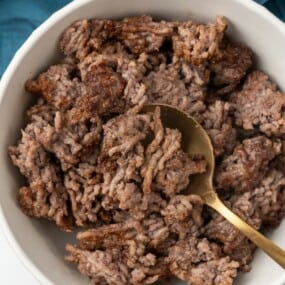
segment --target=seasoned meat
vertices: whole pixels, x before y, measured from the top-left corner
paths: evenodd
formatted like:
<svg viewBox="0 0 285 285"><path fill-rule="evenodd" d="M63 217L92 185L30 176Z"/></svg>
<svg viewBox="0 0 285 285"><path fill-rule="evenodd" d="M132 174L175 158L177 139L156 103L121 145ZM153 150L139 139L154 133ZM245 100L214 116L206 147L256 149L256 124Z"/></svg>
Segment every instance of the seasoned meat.
<svg viewBox="0 0 285 285"><path fill-rule="evenodd" d="M140 169L144 162L144 148L142 143L146 136L151 120L151 116L147 114L137 114L129 115L125 114L110 120L103 126L104 133L104 137L102 145L102 150L99 159L103 176L103 181L101 190L104 197L101 203L104 209L109 210L118 207L125 210L131 209L138 214L136 210L142 199L142 194L141 189L135 184L143 182L140 176L139 177Z"/></svg>
<svg viewBox="0 0 285 285"><path fill-rule="evenodd" d="M120 254L118 251L106 251L98 250L91 252L69 245L66 248L71 255L67 257L67 261L78 263L78 270L83 274L88 276L91 280L92 284L100 285L102 284L123 285L127 284L134 285L153 284L161 277L165 276L166 267L161 261L156 259L153 255L149 254L143 256L134 264L129 265Z"/></svg>
<svg viewBox="0 0 285 285"><path fill-rule="evenodd" d="M26 84L26 89L27 91L41 95L48 102L54 106L58 109L62 108L66 109L70 108L76 99L79 95L79 80L76 78L72 79L71 74L73 70L72 66L65 64L61 65L56 65L52 66L44 73L40 74L36 81L29 80Z"/></svg>
<svg viewBox="0 0 285 285"><path fill-rule="evenodd" d="M192 269L188 281L189 285L193 284L200 285L212 285L212 284L216 285L223 284L227 285L232 283L234 279L237 275L237 271L238 263L234 261L231 261L229 257L224 257L217 260L213 260L205 263L201 263Z"/></svg>
<svg viewBox="0 0 285 285"><path fill-rule="evenodd" d="M67 202L68 196L67 198L66 192L62 184L55 184L53 188L45 182L40 179L30 183L29 187L24 186L19 189L18 198L19 204L24 213L32 217L43 218L54 221L59 228L64 231L71 231L73 226L73 222L71 217L68 212Z"/></svg>
<svg viewBox="0 0 285 285"><path fill-rule="evenodd" d="M133 54L139 54L144 52L148 53L158 51L166 39L171 37L172 33L172 24L163 21L161 22L154 22L150 16L142 16L140 17L126 18L121 22L117 24L117 29L119 30L119 34L118 38L130 49Z"/></svg>
<svg viewBox="0 0 285 285"><path fill-rule="evenodd" d="M177 27L178 33L174 35L172 39L173 43L174 54L178 57L182 58L187 62L199 65L212 58L220 56L220 44L224 36L227 25L223 17L217 17L215 22L207 25L194 23L192 22L178 23Z"/></svg>
<svg viewBox="0 0 285 285"><path fill-rule="evenodd" d="M121 40L125 46L129 48L133 54L139 54L145 52L151 52L158 51L166 39L170 39L172 34L173 29L171 24L164 21L160 22L154 22L150 16L143 16L139 17L126 18L122 21L102 20L83 20L75 22L71 27L64 32L60 44L61 48L66 55L74 55L81 60L92 50L100 51L103 47L103 44L108 40L114 39Z"/></svg>
<svg viewBox="0 0 285 285"><path fill-rule="evenodd" d="M155 136L152 142L148 146L146 150L145 161L141 171L141 176L143 179L143 190L146 195L154 189L159 189L164 192L168 196L172 196L184 190L189 183L189 176L196 173L203 173L206 169L205 161L193 160L185 153L181 149L181 135L178 130L168 129L168 128L164 130L160 121L158 110L154 113L154 121L152 127Z"/></svg>
<svg viewBox="0 0 285 285"><path fill-rule="evenodd" d="M82 61L92 50L100 50L106 41L114 36L115 26L115 22L110 20L102 20L92 19L90 20L81 20L77 21L70 26L62 35L60 42L60 47L64 54L68 56L73 56Z"/></svg>
<svg viewBox="0 0 285 285"><path fill-rule="evenodd" d="M41 145L49 152L54 154L59 160L61 164L61 168L65 170L69 169L73 165L79 163L83 155L90 155L99 144L101 140L101 135L102 123L100 118L95 115L87 120L81 120L75 123L71 122L69 117L69 113L58 111L51 106L43 107L47 105L44 101L40 100L38 104L33 106L28 112L29 124L27 128Z"/></svg>
<svg viewBox="0 0 285 285"><path fill-rule="evenodd" d="M285 178L282 172L274 169L269 170L259 185L259 186L254 189L251 194L251 198L255 206L258 210L262 220L263 225L270 228L278 226L285 214Z"/></svg>
<svg viewBox="0 0 285 285"><path fill-rule="evenodd" d="M230 256L234 260L238 261L240 265L240 269L248 270L248 265L251 261L253 257L253 252L255 248L240 231L225 219L221 216L215 213L212 217L211 221L205 226L204 231L206 237L216 241L223 245L222 249L224 253ZM261 220L259 212L254 202L251 197L251 193L247 192L239 196L234 196L229 200L230 207L233 211L245 221L256 229L259 229L261 226ZM244 247L245 252L237 252Z"/></svg>
<svg viewBox="0 0 285 285"><path fill-rule="evenodd" d="M213 104L209 105L205 112L200 116L200 120L203 126L206 130L212 141L214 149L214 153L216 157L223 155L223 154L231 152L237 143L236 132L235 128L232 125L232 121L230 115L231 105L227 102L225 102L218 100Z"/></svg>
<svg viewBox="0 0 285 285"><path fill-rule="evenodd" d="M20 170L22 174L26 177L29 183L29 186L20 188L18 198L19 203L23 211L28 215L40 218L46 218L55 221L58 227L64 230L71 230L72 222L69 216L67 204L68 196L62 182L60 170L58 166L49 154L30 134L25 131L22 131L22 138L18 146L10 147L9 152L13 162Z"/></svg>
<svg viewBox="0 0 285 285"><path fill-rule="evenodd" d="M169 65L161 64L158 71L149 73L149 75L145 78L144 82L147 88L147 94L149 101L157 103L163 103L175 106L184 111L191 114L201 113L206 108L203 102L206 90L206 85L209 79L207 69L200 68L193 65L189 65L184 63L182 65L179 61Z"/></svg>
<svg viewBox="0 0 285 285"><path fill-rule="evenodd" d="M235 111L234 115L236 124L248 130L258 128L262 132L269 136L274 135L280 136L285 134L285 119L284 115L285 97L277 88L276 84L270 81L269 77L261 71L254 71L247 77L241 91L234 92L230 100L234 103Z"/></svg>
<svg viewBox="0 0 285 285"><path fill-rule="evenodd" d="M123 279L122 284L152 284L161 277L169 275L169 272L163 259L157 257L149 251L147 245L154 246L160 242L161 238L165 235L159 219L150 219L141 224L135 221L127 221L123 224L116 224L91 230L78 234L78 238L80 242L80 247L75 247L68 244L67 249L71 255L66 260L79 264L79 270L90 277L95 283L99 277L104 278L101 280L111 284L121 284L119 279ZM117 281L111 281L107 275L112 272ZM102 267L102 261L100 256L104 257L104 267Z"/></svg>
<svg viewBox="0 0 285 285"><path fill-rule="evenodd" d="M274 169L268 171L259 185L251 191L238 195L233 196L230 200L232 210L248 223L257 229L260 229L261 225L268 227L277 227L284 215L284 189L285 180L281 172ZM223 244L223 251L231 256L231 258L239 262L243 270L247 271L250 269L249 264L253 258L253 254L255 247L251 242L232 225L222 217L219 215L215 214L210 222L205 226L205 234L206 236Z"/></svg>
<svg viewBox="0 0 285 285"><path fill-rule="evenodd" d="M76 54L77 57L80 58L84 57L88 51L87 44L88 41L91 33L90 24L88 20L80 20L71 25L63 34L61 39L60 46L65 55L69 55Z"/></svg>
<svg viewBox="0 0 285 285"><path fill-rule="evenodd" d="M233 280L237 275L237 269L239 265L236 261L231 261L229 257L220 257L219 245L211 243L206 239L189 238L187 241L182 240L176 243L176 245L170 248L168 260L170 264L170 269L173 274L183 280L188 281L188 284L202 285L207 284L207 285L232 284Z"/></svg>
<svg viewBox="0 0 285 285"><path fill-rule="evenodd" d="M165 221L170 230L170 232L174 233L178 235L180 239L186 238L186 236L198 234L201 227L203 223L202 213L202 209L203 201L199 196L195 195L183 196L185 195L177 195L171 199L169 203L166 208L161 211Z"/></svg>
<svg viewBox="0 0 285 285"><path fill-rule="evenodd" d="M120 75L112 71L107 67L103 67L95 73L91 71L85 76L90 78L84 82L80 82L78 78L71 78L71 72L73 71L69 65L56 65L49 68L46 72L41 74L36 81L28 81L26 85L26 90L35 93L40 94L46 101L57 109L63 111L69 110L71 121L76 122L83 118L84 119L88 119L95 113L102 115L107 115L111 113L116 113L123 111L125 103L123 97L124 82Z"/></svg>
<svg viewBox="0 0 285 285"><path fill-rule="evenodd" d="M244 44L232 41L225 34L227 27L225 18L218 16L214 22L205 24L188 21L156 21L146 14L121 20L101 19L78 20L64 31L58 44L63 58L32 80L26 82L26 91L37 95L37 102L27 109L26 124L16 145L9 147L9 154L13 163L26 178L26 182L18 191L18 202L24 213L33 217L51 220L63 231L78 230L78 243L66 246L68 254L66 260L76 265L81 273L87 276L93 285L141 285L162 283L167 278L176 277L192 285L232 285L239 271L249 271L256 246L231 224L216 212L205 205L202 198L188 191L194 176L204 173L208 166L203 155L190 156L183 148L183 139L179 130L163 126L159 107L147 112L144 106L150 103L159 103L171 105L194 117L204 128L212 141L216 164L214 184L220 197L229 208L256 229L277 227L285 215L285 126L284 115L285 97L267 75L258 70L252 71L254 64L253 52Z"/></svg>
<svg viewBox="0 0 285 285"><path fill-rule="evenodd" d="M251 241L246 238L243 238L236 247L232 248L229 254L230 258L235 261L239 262L239 270L243 272L247 272L251 270L251 266L250 264L254 258L254 254L256 247Z"/></svg>
<svg viewBox="0 0 285 285"><path fill-rule="evenodd" d="M99 196L101 187L100 186L100 176L97 171L96 167L91 164L87 163L80 163L77 167L73 167L67 171L64 177L64 185L68 193L71 205L71 209L75 222L77 226L81 226L88 225L88 223L95 223L100 222L101 219L99 215L99 211L101 210L101 206L97 198Z"/></svg>
<svg viewBox="0 0 285 285"><path fill-rule="evenodd" d="M221 57L217 60L213 59L210 63L210 68L212 75L211 80L211 84L216 88L216 94L221 95L228 93L234 90L241 81L246 74L248 70L253 64L253 54L251 50L243 44L232 42L228 40L225 40L222 45L220 49Z"/></svg>
<svg viewBox="0 0 285 285"><path fill-rule="evenodd" d="M281 143L277 141L272 141L264 136L259 136L245 140L234 148L233 153L225 157L217 169L216 177L216 181L219 187L223 189L234 189L238 193L249 191L261 181L266 171L268 164L274 157L280 153Z"/></svg>

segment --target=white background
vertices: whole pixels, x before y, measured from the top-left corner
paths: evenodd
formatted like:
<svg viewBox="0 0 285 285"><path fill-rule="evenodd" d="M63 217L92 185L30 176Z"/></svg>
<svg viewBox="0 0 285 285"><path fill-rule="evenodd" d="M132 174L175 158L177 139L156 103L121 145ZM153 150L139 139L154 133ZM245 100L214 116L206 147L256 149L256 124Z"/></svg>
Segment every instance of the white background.
<svg viewBox="0 0 285 285"><path fill-rule="evenodd" d="M0 230L0 285L16 285L20 284L27 285L41 285L35 279L22 264L15 255L14 251L11 249L6 240L1 229Z"/></svg>

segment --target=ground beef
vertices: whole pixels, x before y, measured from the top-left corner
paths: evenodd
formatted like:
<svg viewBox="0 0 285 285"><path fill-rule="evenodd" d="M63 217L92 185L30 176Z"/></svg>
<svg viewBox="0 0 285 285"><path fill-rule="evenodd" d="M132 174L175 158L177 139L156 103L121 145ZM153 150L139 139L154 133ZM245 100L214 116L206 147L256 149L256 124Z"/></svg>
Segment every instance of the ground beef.
<svg viewBox="0 0 285 285"><path fill-rule="evenodd" d="M272 141L264 136L258 136L253 138L244 140L234 148L233 153L225 157L217 169L216 174L216 181L219 188L226 189L234 189L238 193L249 191L255 186L259 184L265 173L269 163L274 157L280 153L281 143L277 141Z"/></svg>
<svg viewBox="0 0 285 285"><path fill-rule="evenodd" d="M78 238L80 243L80 248L68 245L67 250L71 253L67 259L72 262L79 263L79 270L83 270L91 279L95 285L99 277L106 279L108 284L152 284L160 278L169 275L169 273L164 259L159 258L152 254L149 247L156 247L165 236L165 229L167 230L163 223L162 219L156 218L151 218L146 220L141 224L133 220L129 220L122 224L117 224L103 227L91 230L78 234ZM104 267L93 269L90 271L89 267L101 266L101 260L98 254L107 259ZM117 281L110 281L109 276L103 276L110 272ZM123 283L119 283L121 277Z"/></svg>
<svg viewBox="0 0 285 285"><path fill-rule="evenodd" d="M154 121L152 125L152 129L155 135L153 140L146 149L145 162L141 170L141 175L143 179L143 190L145 194L150 193L152 189L158 189L170 197L184 190L189 183L189 175L197 173L201 173L205 171L206 167L205 161L193 160L185 153L181 149L181 133L177 130L163 128L159 118L158 108L154 114ZM154 181L154 185L152 185L152 181Z"/></svg>
<svg viewBox="0 0 285 285"><path fill-rule="evenodd" d="M275 135L279 136L285 134L285 119L284 115L285 97L277 88L276 84L272 83L267 75L260 71L254 71L248 75L241 91L234 92L230 100L234 103L235 111L234 115L236 124L243 127L245 129L249 129L259 128L259 130L269 136L271 135Z"/></svg>
<svg viewBox="0 0 285 285"><path fill-rule="evenodd" d="M232 210L241 217L249 224L258 230L263 224L263 226L272 228L278 226L285 213L284 208L284 189L285 180L283 174L279 171L274 169L267 171L258 187L254 188L249 192L246 192L241 195L236 195L232 196L229 202ZM252 259L252 254L256 246L253 244L231 224L218 214L214 214L211 221L205 226L205 234L206 236L223 244L223 251L231 256L231 258L239 262L242 270L248 271L251 267L247 266Z"/></svg>
<svg viewBox="0 0 285 285"><path fill-rule="evenodd" d="M248 265L252 259L252 255L255 247L241 232L220 215L216 213L214 213L210 222L206 225L204 229L204 233L206 237L216 241L223 245L222 249L224 253L230 256L235 261L239 262L240 269L244 271L248 271L249 267ZM261 225L261 218L256 206L254 202L251 198L251 192L247 192L240 196L233 196L228 203L228 206L239 216L245 221L256 229L260 229ZM243 249L240 253L239 251Z"/></svg>
<svg viewBox="0 0 285 285"><path fill-rule="evenodd" d="M188 281L188 284L206 285L232 284L233 280L237 275L237 269L239 265L236 261L230 261L230 257L220 257L221 255L218 244L211 243L206 239L197 239L192 237L186 240L182 240L176 243L177 244L169 249L169 256L167 260L170 264L170 269L173 274L183 280Z"/></svg>
<svg viewBox="0 0 285 285"><path fill-rule="evenodd" d="M104 132L104 136L101 153L98 161L101 163L101 169L103 177L103 182L101 186L101 191L104 196L102 202L102 207L107 210L110 210L118 207L125 210L133 208L134 212L142 198L142 194L136 183L142 183L142 180L139 174L144 161L144 151L143 142L149 129L149 126L151 122L151 114L137 114L129 115L125 114L110 120L103 126Z"/></svg>
<svg viewBox="0 0 285 285"><path fill-rule="evenodd" d="M67 190L71 204L71 209L75 222L76 226L84 226L90 222L95 223L101 220L98 216L101 209L101 205L96 200L100 193L100 187L99 183L101 177L94 165L87 163L80 163L77 167L73 167L67 171L64 177L64 185Z"/></svg>
<svg viewBox="0 0 285 285"><path fill-rule="evenodd" d="M57 109L63 111L68 111L72 122L76 122L82 119L88 119L93 116L94 112L100 115L107 115L111 113L117 113L123 111L125 103L123 98L124 82L120 75L112 71L107 67L96 68L96 72L91 69L84 77L85 81L80 81L77 77L72 79L72 67L65 64L50 67L47 72L43 73L34 81L28 81L26 84L26 90L40 95L47 100L46 101Z"/></svg>
<svg viewBox="0 0 285 285"><path fill-rule="evenodd" d="M206 86L209 79L209 75L208 70L201 67L197 67L193 65L177 62L167 65L163 63L159 66L159 70L149 74L144 81L147 88L147 95L150 102L163 103L175 106L191 114L199 113L205 110L205 106L203 101L204 99L206 90Z"/></svg>
<svg viewBox="0 0 285 285"><path fill-rule="evenodd" d="M79 90L79 81L77 77L72 80L71 75L73 68L72 66L65 64L62 65L56 65L52 66L44 73L40 74L37 80L33 81L31 80L27 81L26 86L27 91L43 96L47 101L58 109L64 108L65 109L70 108L78 96Z"/></svg>
<svg viewBox="0 0 285 285"><path fill-rule="evenodd" d="M215 211L204 206L202 198L187 192L193 176L202 173L208 168L203 156L190 157L183 149L183 139L179 130L162 126L159 107L149 113L142 108L148 103L163 103L172 105L195 117L208 133L213 144L216 161L214 185L225 204L256 229L277 227L285 214L285 170L284 114L285 97L263 72L252 71L253 53L246 45L232 41L224 34L228 24L223 17L217 17L213 23L203 24L190 21L159 22L146 15L119 20L93 19L77 21L64 31L59 44L64 56L61 61L26 83L26 90L38 96L38 101L27 110L26 124L17 145L9 147L9 156L27 180L25 185L19 189L18 200L23 212L30 216L52 220L64 231L80 228L77 245L67 245L68 261L76 264L81 273L88 276L94 285L154 284L172 276L177 277L192 285L232 285L239 271L249 271L255 245Z"/></svg>
<svg viewBox="0 0 285 285"><path fill-rule="evenodd" d="M96 114L88 119L81 119L75 123L71 121L69 114L62 111L58 111L50 105L49 108L45 107L46 103L40 99L38 104L34 105L28 113L29 122L28 129L39 143L44 146L44 148L55 155L59 160L61 164L61 167L64 171L69 169L73 165L79 163L84 155L90 155L99 144L101 140L101 135L102 123L100 118Z"/></svg>
<svg viewBox="0 0 285 285"><path fill-rule="evenodd" d="M150 16L144 16L140 17L126 18L117 24L117 29L119 29L119 34L118 38L130 49L133 54L139 54L145 52L149 53L151 52L158 51L166 39L171 37L172 33L172 24L163 21L161 22L154 22Z"/></svg>
<svg viewBox="0 0 285 285"><path fill-rule="evenodd" d="M119 40L135 54L139 54L145 52L152 53L150 52L158 51L163 44L165 40L171 38L173 29L173 24L164 21L160 22L154 22L150 16L142 16L138 17L126 18L122 21L102 20L83 20L75 22L72 26L63 33L60 44L61 48L66 55L74 55L81 60L92 50L101 51L103 48L103 44L108 40L114 39Z"/></svg>
<svg viewBox="0 0 285 285"><path fill-rule="evenodd" d="M64 54L68 56L73 56L80 60L84 59L92 50L101 50L102 46L107 40L113 36L114 32L115 22L110 20L102 20L92 19L90 20L81 20L77 21L70 26L62 35L60 42L60 47Z"/></svg>
<svg viewBox="0 0 285 285"><path fill-rule="evenodd" d="M243 272L247 272L251 270L251 266L250 264L252 261L254 257L254 253L256 249L256 246L251 241L246 238L242 238L244 239L241 239L237 247L233 247L230 252L229 255L231 259L238 262L239 264L239 270Z"/></svg>
<svg viewBox="0 0 285 285"><path fill-rule="evenodd" d="M30 134L25 131L22 131L22 138L18 145L19 146L9 147L9 153L13 163L18 166L21 173L28 179L29 186L20 188L18 197L19 203L23 211L28 215L40 218L46 218L55 221L58 227L64 230L70 230L72 223L69 217L68 209L67 205L68 201L68 196L62 182L60 169L52 157Z"/></svg>
<svg viewBox="0 0 285 285"><path fill-rule="evenodd" d="M228 102L224 102L219 100L212 104L208 106L204 113L200 116L200 120L202 125L206 130L212 141L214 149L214 153L216 157L218 157L224 154L232 151L235 146L237 142L236 135L236 130L232 125L232 121L230 115L231 106Z"/></svg>
<svg viewBox="0 0 285 285"><path fill-rule="evenodd" d="M251 198L253 202L256 206L258 210L262 220L263 225L270 228L278 226L285 214L285 178L282 172L272 169L271 171L270 169L261 182L259 186L254 189L251 194Z"/></svg>
<svg viewBox="0 0 285 285"><path fill-rule="evenodd" d="M177 28L177 34L174 35L172 39L174 52L177 57L181 57L187 62L193 63L197 65L203 63L209 59L220 56L220 44L224 36L227 25L223 17L217 17L215 22L207 25L190 22L182 23L178 23Z"/></svg>
<svg viewBox="0 0 285 285"><path fill-rule="evenodd" d="M91 33L90 24L88 20L80 20L71 25L63 34L61 39L60 46L65 55L71 56L70 55L74 54L79 58L84 58L84 57L89 50L87 46L88 41ZM98 27L100 26L98 22Z"/></svg>
<svg viewBox="0 0 285 285"><path fill-rule="evenodd" d="M91 284L113 284L120 285L131 284L136 285L153 284L160 278L166 277L167 267L161 260L157 260L153 254L142 255L138 261L134 264L129 265L123 258L124 251L110 251L97 250L93 251L88 251L69 245L65 248L70 252L70 256L66 258L70 262L78 263L78 270L83 274L88 276L91 280ZM135 250L131 243L130 247Z"/></svg>
<svg viewBox="0 0 285 285"><path fill-rule="evenodd" d="M221 56L218 60L214 60L210 62L211 78L211 83L214 87L216 95L222 95L230 92L234 90L241 80L246 74L248 70L253 64L253 54L251 50L243 44L233 42L226 40L222 43L222 47L220 49Z"/></svg>
<svg viewBox="0 0 285 285"><path fill-rule="evenodd" d="M180 239L186 238L186 236L198 234L201 227L203 223L202 212L202 207L203 203L200 197L195 195L183 196L185 195L177 195L171 199L169 203L166 208L161 211L164 218L165 222L169 228L170 232L174 233L178 235Z"/></svg>

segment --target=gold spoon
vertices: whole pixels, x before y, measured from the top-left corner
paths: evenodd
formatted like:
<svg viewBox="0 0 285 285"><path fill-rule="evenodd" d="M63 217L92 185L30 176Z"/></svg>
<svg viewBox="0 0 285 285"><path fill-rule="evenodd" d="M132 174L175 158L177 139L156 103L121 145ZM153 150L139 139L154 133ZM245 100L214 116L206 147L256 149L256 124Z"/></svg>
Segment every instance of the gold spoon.
<svg viewBox="0 0 285 285"><path fill-rule="evenodd" d="M143 111L153 111L156 107L160 107L162 124L166 127L179 130L182 135L182 146L183 150L193 156L198 154L203 155L207 163L207 169L205 173L193 176L188 190L192 194L196 194L200 196L208 206L214 209L238 229L254 243L265 252L282 267L285 268L285 251L283 250L267 238L245 222L224 205L215 192L213 185L213 177L215 165L215 160L213 152L213 147L210 139L208 135L201 125L192 117L170 105L162 104L149 104L143 108Z"/></svg>

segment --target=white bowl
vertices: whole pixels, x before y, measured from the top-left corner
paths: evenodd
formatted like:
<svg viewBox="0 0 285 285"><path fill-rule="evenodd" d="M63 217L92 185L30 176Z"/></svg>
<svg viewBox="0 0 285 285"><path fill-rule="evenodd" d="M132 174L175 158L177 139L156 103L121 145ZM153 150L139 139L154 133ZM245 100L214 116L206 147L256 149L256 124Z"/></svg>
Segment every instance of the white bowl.
<svg viewBox="0 0 285 285"><path fill-rule="evenodd" d="M11 163L7 154L8 145L14 144L19 135L19 131L23 124L24 113L32 97L25 93L23 86L27 79L33 77L52 63L56 61L59 55L58 46L58 39L63 30L74 21L81 18L99 17L104 18L120 18L127 15L141 14L145 13L167 19L196 19L204 21L212 20L216 15L225 15L230 21L229 33L235 38L248 44L257 54L259 67L267 72L279 85L281 89L285 90L285 74L284 70L285 58L285 28L284 24L262 7L249 0L147 0L140 1L129 0L83 0L73 2L56 13L35 31L16 54L2 78L0 89L0 128L1 132L0 141L0 179L1 183L0 198L0 223L10 244L24 264L42 284L67 284L71 285L88 284L88 280L83 277L71 266L62 259L65 254L64 245L71 238L69 234L62 233L49 223L26 217L18 207L16 200L17 191L23 180ZM285 274L283 270L262 252L258 250L253 265L253 270L248 274L242 275L235 284L241 285L285 285ZM285 221L269 238L285 249ZM184 284L174 280L171 284Z"/></svg>

